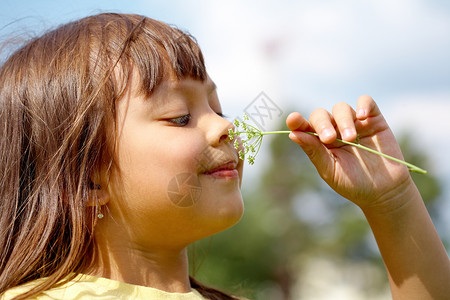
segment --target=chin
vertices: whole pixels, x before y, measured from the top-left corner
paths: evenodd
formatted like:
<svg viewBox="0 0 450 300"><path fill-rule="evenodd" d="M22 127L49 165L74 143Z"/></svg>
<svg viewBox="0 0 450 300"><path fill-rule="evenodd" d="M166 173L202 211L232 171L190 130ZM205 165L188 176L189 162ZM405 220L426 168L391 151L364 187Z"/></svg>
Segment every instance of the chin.
<svg viewBox="0 0 450 300"><path fill-rule="evenodd" d="M243 215L244 209L244 205L242 199L239 193L239 197L232 202L233 203L228 203L227 207L223 208L216 213L216 220L217 232L225 230L233 226L239 222Z"/></svg>
<svg viewBox="0 0 450 300"><path fill-rule="evenodd" d="M203 219L205 220L204 229L208 228L208 236L218 233L227 229L233 226L239 222L243 215L244 210L244 206L240 192L238 194L231 196L231 195L226 198L224 196L219 199L215 198L214 203L208 202L213 205L208 207L208 213L206 214L207 218Z"/></svg>

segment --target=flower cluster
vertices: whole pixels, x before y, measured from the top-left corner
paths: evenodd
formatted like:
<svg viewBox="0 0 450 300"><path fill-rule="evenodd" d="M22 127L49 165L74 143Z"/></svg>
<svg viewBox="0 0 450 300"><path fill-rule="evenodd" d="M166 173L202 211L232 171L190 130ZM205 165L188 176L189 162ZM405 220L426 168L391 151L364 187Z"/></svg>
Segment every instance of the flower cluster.
<svg viewBox="0 0 450 300"><path fill-rule="evenodd" d="M253 166L255 158L258 153L261 146L263 135L261 131L256 127L246 122L250 119L247 114L243 114L243 118L242 122L237 119L234 120L235 129L229 129L229 136L230 140L234 140L234 147L238 150L239 158L243 160L247 157L248 163Z"/></svg>

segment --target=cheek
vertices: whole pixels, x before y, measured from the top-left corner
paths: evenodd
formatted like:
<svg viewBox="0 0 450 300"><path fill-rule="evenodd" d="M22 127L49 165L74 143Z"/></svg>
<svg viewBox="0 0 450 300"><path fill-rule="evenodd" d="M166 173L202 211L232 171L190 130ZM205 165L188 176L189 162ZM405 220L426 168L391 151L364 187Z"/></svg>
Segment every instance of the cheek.
<svg viewBox="0 0 450 300"><path fill-rule="evenodd" d="M186 166L193 165L202 149L200 140L194 135L182 134L178 133L174 135L172 130L148 130L147 135L136 133L130 134L126 139L122 139L120 147L120 154L119 158L123 167L130 166L138 170L151 172L152 169L160 172L186 168Z"/></svg>
<svg viewBox="0 0 450 300"><path fill-rule="evenodd" d="M177 136L173 137L168 134L162 134L159 132L150 137L144 138L134 134L122 139L118 149L120 149L118 157L122 182L125 191L142 197L163 198L162 200L167 200L167 190L171 182L182 174L193 174L197 175L199 157L202 151L202 143L192 136L178 134Z"/></svg>

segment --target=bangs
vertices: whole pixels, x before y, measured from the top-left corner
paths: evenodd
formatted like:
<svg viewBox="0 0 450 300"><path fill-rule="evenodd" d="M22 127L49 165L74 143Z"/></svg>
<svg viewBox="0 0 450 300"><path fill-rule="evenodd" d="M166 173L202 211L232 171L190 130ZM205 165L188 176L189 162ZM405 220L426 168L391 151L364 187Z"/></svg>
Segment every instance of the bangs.
<svg viewBox="0 0 450 300"><path fill-rule="evenodd" d="M176 78L178 80L188 77L194 79L204 81L207 76L203 55L194 37L187 33L161 22L151 19L139 16L129 15L128 18L136 23L132 33L129 36L128 43L128 49L124 49L128 55L122 55L121 66L125 68L126 74L135 68L139 72L140 84L138 92L149 96L156 86L164 80ZM122 61L125 59L129 61Z"/></svg>

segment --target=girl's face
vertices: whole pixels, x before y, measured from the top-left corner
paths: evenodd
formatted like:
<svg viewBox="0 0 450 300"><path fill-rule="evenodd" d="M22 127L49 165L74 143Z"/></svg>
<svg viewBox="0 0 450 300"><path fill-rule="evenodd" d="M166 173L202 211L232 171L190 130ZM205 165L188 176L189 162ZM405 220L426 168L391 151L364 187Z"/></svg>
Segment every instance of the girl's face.
<svg viewBox="0 0 450 300"><path fill-rule="evenodd" d="M117 238L129 238L132 243L153 247L165 247L184 246L194 241L223 230L235 224L243 214L243 204L240 189L243 164L227 135L232 123L222 117L222 113L214 83L208 78L205 82L189 79L165 81L157 87L150 98L135 95L133 87L117 104L117 118L118 132L116 154L117 170L113 171L108 187L109 199L104 219L99 221L99 226L108 226L108 232L122 236Z"/></svg>

